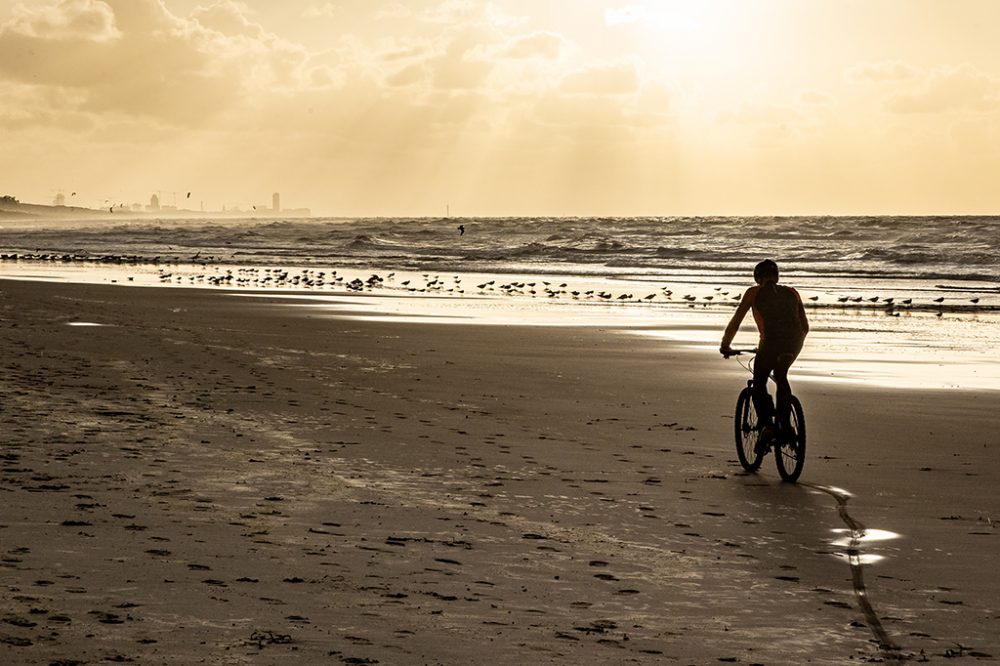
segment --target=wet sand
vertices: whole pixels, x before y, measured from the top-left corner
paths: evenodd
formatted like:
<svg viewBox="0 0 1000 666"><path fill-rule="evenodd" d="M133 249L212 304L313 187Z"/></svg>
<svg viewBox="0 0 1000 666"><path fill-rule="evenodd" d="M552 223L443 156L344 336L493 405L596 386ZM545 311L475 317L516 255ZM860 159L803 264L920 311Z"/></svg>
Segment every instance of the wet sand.
<svg viewBox="0 0 1000 666"><path fill-rule="evenodd" d="M741 474L732 445L732 403L746 375L735 364L672 343L594 329L361 322L218 292L3 281L0 288L4 444L0 460L0 551L4 575L0 662L15 664L130 662L146 664L333 663L429 664L828 663L913 657L989 660L1000 656L1000 585L997 576L1000 464L994 452L1000 392L931 392L801 382L796 388L807 409L811 451L800 485L781 484L769 458L758 475Z"/></svg>

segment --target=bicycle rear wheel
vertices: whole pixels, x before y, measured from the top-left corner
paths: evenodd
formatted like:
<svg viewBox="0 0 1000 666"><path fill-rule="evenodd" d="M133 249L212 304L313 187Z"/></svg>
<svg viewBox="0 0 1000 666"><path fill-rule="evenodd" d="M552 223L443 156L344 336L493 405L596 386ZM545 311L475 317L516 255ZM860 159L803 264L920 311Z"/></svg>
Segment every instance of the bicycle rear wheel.
<svg viewBox="0 0 1000 666"><path fill-rule="evenodd" d="M790 432L786 431L782 433L775 448L776 453L775 458L777 469L782 479L788 482L794 482L799 478L804 465L806 449L806 428L803 410L800 401L792 395L789 399L791 409L789 418L791 427Z"/></svg>
<svg viewBox="0 0 1000 666"><path fill-rule="evenodd" d="M763 454L755 451L760 434L760 428L758 423L757 414L751 398L751 390L747 386L739 395L736 406L735 419L735 441L738 458L741 465L747 472L756 472L761 465Z"/></svg>

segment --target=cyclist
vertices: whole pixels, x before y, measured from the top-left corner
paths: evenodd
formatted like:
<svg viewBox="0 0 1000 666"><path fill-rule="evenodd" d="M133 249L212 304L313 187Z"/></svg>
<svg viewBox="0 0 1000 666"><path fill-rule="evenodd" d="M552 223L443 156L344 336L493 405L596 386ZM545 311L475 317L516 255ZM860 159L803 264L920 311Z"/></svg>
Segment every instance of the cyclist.
<svg viewBox="0 0 1000 666"><path fill-rule="evenodd" d="M777 390L778 416L782 425L788 425L790 407L787 397L792 394L787 375L790 367L800 353L804 340L810 329L802 301L796 289L778 284L779 272L777 264L769 259L757 264L754 271L755 286L747 289L723 336L719 351L726 357L734 353L730 346L748 310L752 310L760 335L758 350L754 365L752 399L761 423L765 424L757 445L765 451L774 436L773 423L773 407L767 392L767 377L773 372Z"/></svg>

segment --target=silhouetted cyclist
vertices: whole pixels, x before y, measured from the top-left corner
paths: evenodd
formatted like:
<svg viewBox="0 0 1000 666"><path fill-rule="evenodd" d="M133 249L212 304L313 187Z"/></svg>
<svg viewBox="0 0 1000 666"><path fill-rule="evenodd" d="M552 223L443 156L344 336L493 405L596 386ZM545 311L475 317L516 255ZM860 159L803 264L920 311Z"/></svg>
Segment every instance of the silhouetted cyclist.
<svg viewBox="0 0 1000 666"><path fill-rule="evenodd" d="M788 397L791 393L788 377L788 370L799 354L810 328L801 298L795 289L778 284L779 273L777 264L771 260L764 260L756 265L753 276L758 285L747 290L726 329L719 350L725 357L732 354L731 344L748 310L752 310L760 335L753 371L753 402L761 423L773 424L773 408L767 392L767 377L773 372L777 390L778 415L783 425L787 425L789 414ZM760 446L766 446L774 437L772 425L765 425L760 438Z"/></svg>

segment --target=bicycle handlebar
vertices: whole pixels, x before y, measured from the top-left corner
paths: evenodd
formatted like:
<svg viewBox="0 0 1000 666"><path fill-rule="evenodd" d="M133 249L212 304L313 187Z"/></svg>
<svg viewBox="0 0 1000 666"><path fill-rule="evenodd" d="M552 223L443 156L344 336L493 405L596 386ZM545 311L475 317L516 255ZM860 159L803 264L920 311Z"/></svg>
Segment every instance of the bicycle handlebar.
<svg viewBox="0 0 1000 666"><path fill-rule="evenodd" d="M758 354L758 348L754 348L752 349L730 349L728 353L723 352L723 356L728 359L733 356L737 356L745 354Z"/></svg>

